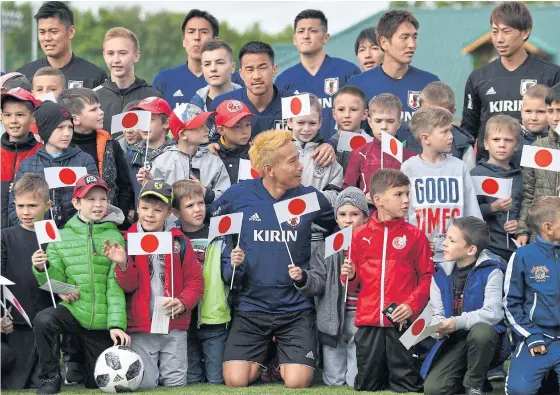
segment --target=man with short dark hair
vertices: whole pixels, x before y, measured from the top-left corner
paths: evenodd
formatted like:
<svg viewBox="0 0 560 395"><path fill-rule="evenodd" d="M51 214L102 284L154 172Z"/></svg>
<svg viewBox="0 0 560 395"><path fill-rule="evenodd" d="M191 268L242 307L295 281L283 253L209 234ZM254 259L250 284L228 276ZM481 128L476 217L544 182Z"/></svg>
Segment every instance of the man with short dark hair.
<svg viewBox="0 0 560 395"><path fill-rule="evenodd" d="M190 101L197 91L207 85L202 68L201 51L204 44L212 40L218 39L219 31L219 22L214 16L204 10L193 9L186 16L182 25L182 43L187 55L187 62L179 66L165 69L159 72L155 77L153 82L153 86L163 93L165 99L172 109ZM232 79L234 83L242 84L239 74L235 72Z"/></svg>
<svg viewBox="0 0 560 395"><path fill-rule="evenodd" d="M336 131L336 123L333 118L332 111L332 105L333 97L341 87L345 85L352 76L360 73L360 69L354 64L343 59L329 57L325 52L324 48L330 37L328 30L328 23L324 13L319 10L308 9L301 12L295 17L293 41L300 55L300 62L281 73L275 81L276 85L295 94L305 92L312 93L318 97L322 107L322 120L320 132L324 139L330 138Z"/></svg>
<svg viewBox="0 0 560 395"><path fill-rule="evenodd" d="M483 158L488 158L488 153L484 146L485 124L491 116L501 114L509 115L520 120L523 97L528 87L538 84L553 86L560 81L560 67L526 52L525 44L531 33L533 25L531 14L526 5L520 2L504 2L495 7L490 16L490 23L492 30L492 41L499 57L487 65L472 72L466 83L461 127L467 130L478 142L477 161Z"/></svg>
<svg viewBox="0 0 560 395"><path fill-rule="evenodd" d="M73 54L71 47L71 41L75 34L74 15L70 8L63 2L57 1L43 3L34 17L37 23L38 37L41 47L46 56L23 66L16 70L23 74L31 81L36 71L42 67L49 66L59 69L64 73L67 81L67 88L93 88L103 83L107 78L105 71L92 63Z"/></svg>
<svg viewBox="0 0 560 395"><path fill-rule="evenodd" d="M378 42L384 53L384 59L381 65L351 78L347 85L354 85L363 89L366 94L368 100L380 93L392 93L400 99L403 106L403 122L411 119L413 112L419 108L419 99L421 90L431 82L440 80L437 76L428 72L418 69L410 65L417 47L417 41L419 22L408 10L391 10L382 15L376 26L376 34Z"/></svg>

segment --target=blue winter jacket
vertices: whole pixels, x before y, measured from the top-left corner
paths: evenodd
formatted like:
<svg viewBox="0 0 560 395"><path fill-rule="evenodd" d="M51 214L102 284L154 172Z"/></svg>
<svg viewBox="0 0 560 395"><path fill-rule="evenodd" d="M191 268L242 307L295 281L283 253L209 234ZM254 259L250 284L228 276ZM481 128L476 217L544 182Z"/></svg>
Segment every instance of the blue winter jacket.
<svg viewBox="0 0 560 395"><path fill-rule="evenodd" d="M535 242L520 248L512 255L507 268L504 284L504 305L507 319L518 334L522 336L529 349L539 345L545 344L544 338L555 339L560 339L560 244L553 244L538 236Z"/></svg>

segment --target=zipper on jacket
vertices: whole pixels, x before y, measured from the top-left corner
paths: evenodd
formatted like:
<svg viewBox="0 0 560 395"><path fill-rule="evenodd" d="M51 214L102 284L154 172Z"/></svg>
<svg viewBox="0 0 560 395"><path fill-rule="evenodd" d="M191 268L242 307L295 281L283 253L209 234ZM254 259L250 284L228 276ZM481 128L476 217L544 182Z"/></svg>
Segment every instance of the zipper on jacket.
<svg viewBox="0 0 560 395"><path fill-rule="evenodd" d="M13 164L11 177L10 182L11 183L14 181L16 173L16 166L18 154L18 146L19 145L15 144L14 159Z"/></svg>
<svg viewBox="0 0 560 395"><path fill-rule="evenodd" d="M537 294L538 293L534 292L534 299L532 308L530 310L530 321L533 321L533 315L536 308L537 302Z"/></svg>
<svg viewBox="0 0 560 395"><path fill-rule="evenodd" d="M388 228L386 225L384 228L383 251L382 249L382 267L381 276L380 299L380 305L379 309L380 319L380 326L384 328L384 316L383 312L384 306L384 295L385 289L384 285L385 279L386 254L387 250Z"/></svg>
<svg viewBox="0 0 560 395"><path fill-rule="evenodd" d="M93 225L90 221L88 224L88 260L88 264L90 271L90 275L92 290L92 303L91 318L90 322L89 329L91 329L93 325L95 313L95 289L93 273L93 265L91 256L92 252L89 245L93 245L93 241L92 232Z"/></svg>

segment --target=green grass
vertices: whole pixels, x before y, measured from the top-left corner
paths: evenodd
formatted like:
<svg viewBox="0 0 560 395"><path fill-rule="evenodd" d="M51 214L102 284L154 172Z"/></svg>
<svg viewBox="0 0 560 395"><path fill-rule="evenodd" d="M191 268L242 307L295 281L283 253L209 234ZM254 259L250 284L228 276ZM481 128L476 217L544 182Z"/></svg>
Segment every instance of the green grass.
<svg viewBox="0 0 560 395"><path fill-rule="evenodd" d="M270 384L262 384L258 383L247 388L229 388L223 385L202 384L170 388L161 387L157 389L138 391L139 393L178 395L261 395L293 394L312 395L322 395L357 394L353 388L349 387L328 387L324 385L317 384L310 388L297 390L289 389L284 388L282 384L278 383ZM100 390L88 390L81 386L64 386L62 394L85 394L98 395L102 393ZM497 395L504 395L503 383L494 383L495 390L490 394ZM26 391L2 391L2 394L16 395L17 394L33 394L36 390L28 390ZM384 395L396 394L389 391L375 392L375 394Z"/></svg>

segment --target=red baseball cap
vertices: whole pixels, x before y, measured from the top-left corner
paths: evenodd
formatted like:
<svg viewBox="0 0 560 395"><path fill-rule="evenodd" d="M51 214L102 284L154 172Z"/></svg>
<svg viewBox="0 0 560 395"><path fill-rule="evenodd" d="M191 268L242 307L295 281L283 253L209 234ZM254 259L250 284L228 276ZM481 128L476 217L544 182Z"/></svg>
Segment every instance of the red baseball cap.
<svg viewBox="0 0 560 395"><path fill-rule="evenodd" d="M4 99L5 96L9 96L17 99L23 101L28 101L32 103L34 108L39 104L34 96L28 91L22 88L18 87L9 90L1 93L1 99Z"/></svg>
<svg viewBox="0 0 560 395"><path fill-rule="evenodd" d="M237 122L243 118L248 116L255 117L255 116L247 106L243 102L236 100L226 100L219 104L217 108L216 125L219 126L233 127Z"/></svg>
<svg viewBox="0 0 560 395"><path fill-rule="evenodd" d="M183 130L190 130L199 128L206 123L207 119L211 116L216 115L216 112L204 112L197 106L189 103L185 103L175 108L169 118L169 128L175 139L178 139L179 133Z"/></svg>
<svg viewBox="0 0 560 395"><path fill-rule="evenodd" d="M87 174L79 179L77 181L74 189L73 198L83 198L92 188L96 187L100 187L104 189L108 192L109 188L105 182L102 178L94 175Z"/></svg>
<svg viewBox="0 0 560 395"><path fill-rule="evenodd" d="M147 111L153 114L165 114L168 118L171 114L171 109L168 103L164 99L157 97L153 96L144 99L139 103L135 106L131 107L128 111L141 110Z"/></svg>

